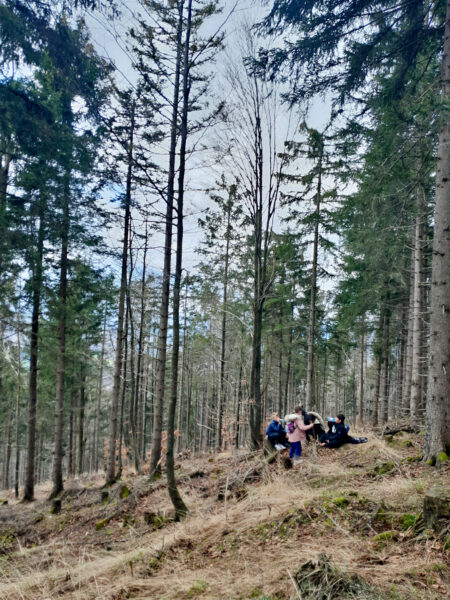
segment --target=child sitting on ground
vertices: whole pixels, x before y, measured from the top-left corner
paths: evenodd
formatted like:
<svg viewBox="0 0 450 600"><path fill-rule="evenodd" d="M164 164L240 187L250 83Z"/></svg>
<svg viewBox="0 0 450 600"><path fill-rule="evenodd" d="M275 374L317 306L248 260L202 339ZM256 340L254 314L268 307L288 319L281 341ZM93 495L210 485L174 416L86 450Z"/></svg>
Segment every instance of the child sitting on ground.
<svg viewBox="0 0 450 600"><path fill-rule="evenodd" d="M367 442L367 438L363 437L358 438L354 438L348 435L349 427L344 426L345 417L342 413L337 415L334 419L327 418L329 425L329 432L320 436L320 445L329 448L337 448L346 443L358 444Z"/></svg>
<svg viewBox="0 0 450 600"><path fill-rule="evenodd" d="M266 435L269 441L275 449L279 450L283 450L287 447L286 440L286 434L282 425L280 421L280 416L276 413L272 413L272 419L268 426L266 430Z"/></svg>

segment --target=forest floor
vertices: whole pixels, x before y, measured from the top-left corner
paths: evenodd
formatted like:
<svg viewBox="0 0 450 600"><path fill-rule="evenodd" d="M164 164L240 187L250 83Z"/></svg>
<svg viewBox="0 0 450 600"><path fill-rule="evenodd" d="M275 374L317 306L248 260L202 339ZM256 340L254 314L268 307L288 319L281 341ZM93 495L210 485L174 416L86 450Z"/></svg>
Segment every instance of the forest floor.
<svg viewBox="0 0 450 600"><path fill-rule="evenodd" d="M174 599L272 600L305 599L433 599L450 597L449 563L450 547L448 523L440 533L425 528L422 513L424 493L432 486L450 486L449 467L437 469L418 461L424 436L400 433L384 441L368 433L369 443L361 445L347 445L334 452L307 444L302 465L290 470L280 456L273 464L266 464L261 455L224 453L179 459L177 472L183 497L190 511L185 522L175 523L164 479L149 484L147 478L129 474L106 494L100 477L67 481L60 512L52 515L47 499L50 485L39 486L35 503L17 504L9 493L4 496L0 512L0 600L66 598L71 600Z"/></svg>

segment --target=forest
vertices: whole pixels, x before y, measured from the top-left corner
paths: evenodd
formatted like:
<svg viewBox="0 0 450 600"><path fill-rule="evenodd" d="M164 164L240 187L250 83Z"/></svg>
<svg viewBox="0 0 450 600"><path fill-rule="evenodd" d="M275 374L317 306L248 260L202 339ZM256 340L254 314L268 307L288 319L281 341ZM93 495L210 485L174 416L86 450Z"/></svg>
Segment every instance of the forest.
<svg viewBox="0 0 450 600"><path fill-rule="evenodd" d="M239 479L238 456L264 457L266 427L274 413L285 416L299 404L323 416L344 413L350 426L381 445L388 435L411 433L420 452L413 466L435 481L448 481L450 437L450 1L434 0L52 0L0 0L0 486L8 504L30 512L37 498L58 512L72 481L96 481L105 498L132 476L150 486L166 485L175 521L183 521L193 510L183 485L182 462L214 461L233 456L233 473L227 475L224 498ZM300 580L292 581L298 598L308 598ZM373 598L346 590L340 598ZM199 590L199 597L235 598ZM0 556L7 544L0 534Z"/></svg>

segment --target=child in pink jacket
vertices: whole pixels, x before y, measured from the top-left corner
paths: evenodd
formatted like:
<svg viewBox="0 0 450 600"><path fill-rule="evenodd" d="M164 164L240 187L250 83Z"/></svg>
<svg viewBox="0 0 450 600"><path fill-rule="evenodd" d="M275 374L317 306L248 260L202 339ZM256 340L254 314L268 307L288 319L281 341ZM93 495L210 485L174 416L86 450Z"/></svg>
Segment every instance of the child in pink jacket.
<svg viewBox="0 0 450 600"><path fill-rule="evenodd" d="M294 428L293 432L288 432L287 436L290 443L290 459L294 458L294 464L300 462L302 451L301 441L306 441L306 431L313 428L314 424L305 425L303 420L301 407L297 407L295 410L297 417L293 422ZM285 420L291 420L288 416Z"/></svg>

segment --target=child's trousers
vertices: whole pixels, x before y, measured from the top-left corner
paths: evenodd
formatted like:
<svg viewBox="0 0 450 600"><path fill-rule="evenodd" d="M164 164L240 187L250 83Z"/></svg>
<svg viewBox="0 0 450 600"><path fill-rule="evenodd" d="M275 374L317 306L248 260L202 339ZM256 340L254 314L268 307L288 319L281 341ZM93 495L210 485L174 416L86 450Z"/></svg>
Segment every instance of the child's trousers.
<svg viewBox="0 0 450 600"><path fill-rule="evenodd" d="M301 457L302 451L301 441L296 441L298 442L291 442L290 449L289 457L292 459L294 455L297 457Z"/></svg>

